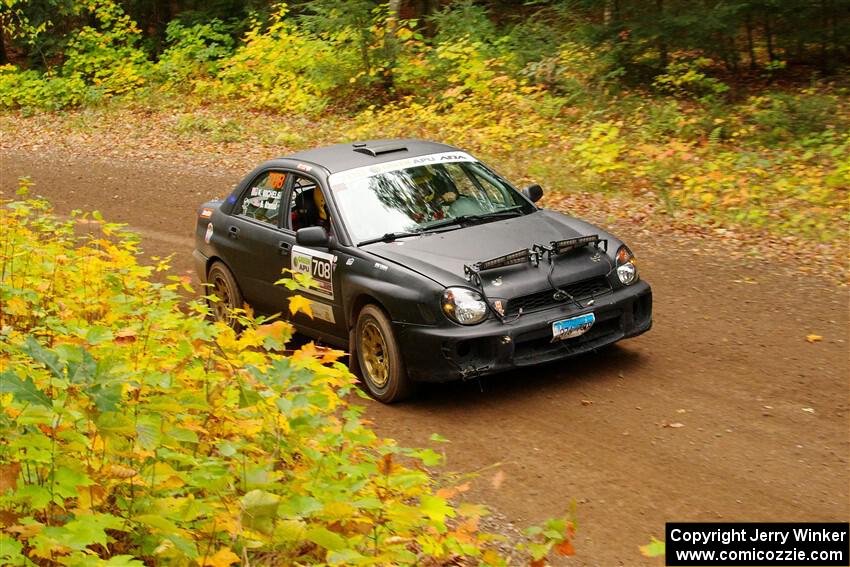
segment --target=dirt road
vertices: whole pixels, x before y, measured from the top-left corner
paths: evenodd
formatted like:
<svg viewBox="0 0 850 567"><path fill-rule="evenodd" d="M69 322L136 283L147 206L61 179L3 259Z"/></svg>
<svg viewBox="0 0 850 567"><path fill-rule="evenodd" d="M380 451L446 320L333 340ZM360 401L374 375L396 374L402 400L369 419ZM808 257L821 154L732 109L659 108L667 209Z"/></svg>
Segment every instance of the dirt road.
<svg viewBox="0 0 850 567"><path fill-rule="evenodd" d="M792 275L793 267L727 258L722 252L703 253L700 240L665 242L663 233L650 237L620 233L637 251L643 276L654 285L655 325L651 332L604 353L475 382L428 387L417 400L390 408L369 402L367 413L380 433L410 445L429 445L428 436L436 431L452 441L437 446L446 453L448 471L483 471L466 497L487 504L520 526L563 513L573 498L578 504L577 554L569 565L659 565L663 562L640 558L638 546L663 533L665 521L743 521L844 520L850 519L850 438L847 289L817 278ZM238 172L215 175L164 164L118 165L104 161L47 159L7 153L0 158L0 198L11 198L18 176L29 175L62 214L76 208L101 210L109 220L124 222L141 231L148 255L174 254L175 270L190 271L195 207L208 196L224 194L238 179ZM824 337L813 345L804 339L810 332Z"/></svg>

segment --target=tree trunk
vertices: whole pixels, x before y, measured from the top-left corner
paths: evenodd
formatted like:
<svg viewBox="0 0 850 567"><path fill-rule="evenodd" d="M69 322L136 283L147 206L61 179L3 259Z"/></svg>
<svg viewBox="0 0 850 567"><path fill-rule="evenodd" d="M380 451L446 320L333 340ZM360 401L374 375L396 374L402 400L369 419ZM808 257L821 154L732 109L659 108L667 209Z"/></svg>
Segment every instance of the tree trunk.
<svg viewBox="0 0 850 567"><path fill-rule="evenodd" d="M747 13L745 22L747 42L747 47L749 58L749 66L751 70L755 70L757 66L756 63L756 57L754 47L751 13Z"/></svg>
<svg viewBox="0 0 850 567"><path fill-rule="evenodd" d="M764 26L766 45L770 62L772 62L776 60L773 43L773 37L770 22L770 18L769 14L765 14L764 21Z"/></svg>
<svg viewBox="0 0 850 567"><path fill-rule="evenodd" d="M828 9L826 0L821 0L820 4L821 8L821 39L819 47L820 55L820 68L823 73L828 74L831 69L828 44L829 34L829 9Z"/></svg>
<svg viewBox="0 0 850 567"><path fill-rule="evenodd" d="M660 62L662 69L666 69L668 65L668 48L663 32L658 34L657 39L657 47L659 51ZM663 23L664 7L663 0L656 0L655 3L657 14L658 22L663 29Z"/></svg>
<svg viewBox="0 0 850 567"><path fill-rule="evenodd" d="M1 29L0 31L0 65L4 65L8 63L8 58L5 45L5 35Z"/></svg>
<svg viewBox="0 0 850 567"><path fill-rule="evenodd" d="M414 3L415 18L417 19L417 26L426 36L431 37L434 35L435 31L433 23L427 19L439 6L439 0L416 0Z"/></svg>
<svg viewBox="0 0 850 567"><path fill-rule="evenodd" d="M393 70L397 61L399 45L397 36L399 16L402 0L389 0L388 5L387 32L385 42L385 48L388 53L388 64L383 72L383 78L384 88L388 90L392 89L394 85L394 77Z"/></svg>

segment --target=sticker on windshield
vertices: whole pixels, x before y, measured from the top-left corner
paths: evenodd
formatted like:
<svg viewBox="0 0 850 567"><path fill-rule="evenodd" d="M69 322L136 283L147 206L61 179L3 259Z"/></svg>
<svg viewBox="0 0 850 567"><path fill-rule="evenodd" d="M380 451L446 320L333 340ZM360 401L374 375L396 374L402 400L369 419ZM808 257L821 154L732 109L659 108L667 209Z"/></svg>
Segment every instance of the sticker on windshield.
<svg viewBox="0 0 850 567"><path fill-rule="evenodd" d="M418 166L457 162L472 162L476 161L473 157L464 152L455 151L432 154L361 167L332 174L328 181L331 186L385 173Z"/></svg>
<svg viewBox="0 0 850 567"><path fill-rule="evenodd" d="M276 172L271 172L269 178L269 183L273 189L279 190L283 187L286 177L286 173Z"/></svg>
<svg viewBox="0 0 850 567"><path fill-rule="evenodd" d="M298 290L332 300L334 299L333 278L333 272L335 268L336 256L306 248L295 246L292 250L291 268L293 272L309 274L315 282L315 287L307 288L299 286Z"/></svg>

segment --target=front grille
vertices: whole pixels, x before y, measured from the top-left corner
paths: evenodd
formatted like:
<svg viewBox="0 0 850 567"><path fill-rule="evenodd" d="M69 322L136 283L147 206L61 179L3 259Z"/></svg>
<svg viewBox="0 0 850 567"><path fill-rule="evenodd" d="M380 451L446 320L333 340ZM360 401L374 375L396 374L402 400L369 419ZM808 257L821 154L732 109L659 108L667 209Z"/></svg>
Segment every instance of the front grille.
<svg viewBox="0 0 850 567"><path fill-rule="evenodd" d="M539 310L570 301L566 299L559 301L554 298L555 290L549 289L543 291L509 300L505 310L505 316L516 315L521 308L524 313ZM559 287L577 300L583 300L601 295L612 291L610 284L604 275Z"/></svg>

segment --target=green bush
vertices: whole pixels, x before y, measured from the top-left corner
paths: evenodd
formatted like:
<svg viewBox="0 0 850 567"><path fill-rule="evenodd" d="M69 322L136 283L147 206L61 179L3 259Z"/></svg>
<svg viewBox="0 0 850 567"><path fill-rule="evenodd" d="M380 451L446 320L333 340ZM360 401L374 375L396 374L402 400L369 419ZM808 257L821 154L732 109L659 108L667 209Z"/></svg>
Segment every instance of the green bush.
<svg viewBox="0 0 850 567"><path fill-rule="evenodd" d="M791 93L777 92L756 96L747 101L748 115L748 122L755 127L754 137L762 143L771 146L797 138L801 138L811 134L824 131L830 125L847 129L848 123L837 114L838 105L834 95L824 94L810 89L799 93Z"/></svg>
<svg viewBox="0 0 850 567"><path fill-rule="evenodd" d="M61 77L45 75L33 70L21 70L12 65L0 66L0 106L8 108L37 108L47 110L55 110L84 103L93 101L96 95L79 76Z"/></svg>
<svg viewBox="0 0 850 567"><path fill-rule="evenodd" d="M335 42L318 38L296 28L292 22L285 19L285 9L276 14L268 29L258 25L247 33L241 46L222 64L217 77L206 80L200 77L195 84L196 92L204 96L221 97L246 100L253 107L315 115L322 111L331 100L332 94L348 86L357 72L357 57L353 50L347 52L334 49Z"/></svg>
<svg viewBox="0 0 850 567"><path fill-rule="evenodd" d="M168 270L166 260L153 267L137 265L139 237L97 217L61 220L53 216L46 201L31 200L0 203L0 522L0 561L3 565L136 566L147 564L226 566L242 562L256 564L406 565L474 563L505 564L486 544L494 539L477 529L484 507L449 502L459 491L438 485L426 470L442 461L435 451L406 449L375 435L360 419L362 409L347 403L354 379L338 359L343 353L308 344L295 352L284 350L293 328L282 320L239 316L246 329L238 336L227 325L207 323L208 305L195 301L184 305L178 291L190 291L187 278L168 276L158 284L150 276ZM554 521L527 549L535 558L543 557L554 544L568 545L573 524Z"/></svg>
<svg viewBox="0 0 850 567"><path fill-rule="evenodd" d="M141 39L141 32L129 16L125 14L119 5L112 0L95 0L88 5L91 14L97 22L97 26L82 26L69 42L66 51L67 59L62 68L62 75L66 77L78 77L97 88L105 95L114 95L130 92L142 86L145 82L151 66L146 55L137 45Z"/></svg>
<svg viewBox="0 0 850 567"><path fill-rule="evenodd" d="M657 75L652 83L659 91L681 97L716 97L728 91L729 87L721 81L706 74L705 70L713 64L709 58L698 58L696 59L681 59L670 62L667 66L664 73Z"/></svg>
<svg viewBox="0 0 850 567"><path fill-rule="evenodd" d="M158 59L155 68L155 77L169 88L184 88L189 79L210 77L215 75L221 67L221 62L233 53L234 42L226 25L219 20L215 19L208 22L186 26L178 20L171 20L166 29L166 42L168 46Z"/></svg>

